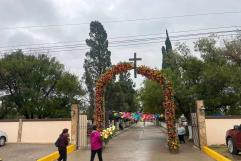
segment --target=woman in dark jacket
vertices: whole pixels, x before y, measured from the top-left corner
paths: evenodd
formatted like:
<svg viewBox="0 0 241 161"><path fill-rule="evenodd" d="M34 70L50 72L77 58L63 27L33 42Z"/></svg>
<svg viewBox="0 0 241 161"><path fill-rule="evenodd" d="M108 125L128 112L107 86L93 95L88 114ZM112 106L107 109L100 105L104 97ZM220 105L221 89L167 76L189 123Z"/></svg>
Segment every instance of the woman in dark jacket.
<svg viewBox="0 0 241 161"><path fill-rule="evenodd" d="M58 149L60 156L58 159L58 161L63 161L61 160L66 161L67 161L67 147L69 143L69 138L68 129L63 129L63 131L60 135L58 139Z"/></svg>

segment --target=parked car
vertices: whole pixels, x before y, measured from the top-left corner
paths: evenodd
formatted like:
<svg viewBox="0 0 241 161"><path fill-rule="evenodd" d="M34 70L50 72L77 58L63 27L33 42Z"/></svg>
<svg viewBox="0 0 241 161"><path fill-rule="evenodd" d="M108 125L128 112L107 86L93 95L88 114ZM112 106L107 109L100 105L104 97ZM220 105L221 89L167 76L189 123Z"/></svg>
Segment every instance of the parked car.
<svg viewBox="0 0 241 161"><path fill-rule="evenodd" d="M233 129L228 130L226 133L226 142L228 149L231 154L238 154L241 150L241 124L239 125L235 125Z"/></svg>
<svg viewBox="0 0 241 161"><path fill-rule="evenodd" d="M5 132L1 131L0 132L0 146L4 146L7 141L7 134Z"/></svg>

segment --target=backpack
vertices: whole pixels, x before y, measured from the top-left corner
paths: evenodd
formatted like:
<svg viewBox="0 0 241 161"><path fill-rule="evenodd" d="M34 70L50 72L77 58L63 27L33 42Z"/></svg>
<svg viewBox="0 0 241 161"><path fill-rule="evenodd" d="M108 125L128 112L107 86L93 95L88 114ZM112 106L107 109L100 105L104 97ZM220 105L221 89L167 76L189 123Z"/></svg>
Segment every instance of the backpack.
<svg viewBox="0 0 241 161"><path fill-rule="evenodd" d="M56 147L59 147L59 143L60 139L58 138L54 144Z"/></svg>

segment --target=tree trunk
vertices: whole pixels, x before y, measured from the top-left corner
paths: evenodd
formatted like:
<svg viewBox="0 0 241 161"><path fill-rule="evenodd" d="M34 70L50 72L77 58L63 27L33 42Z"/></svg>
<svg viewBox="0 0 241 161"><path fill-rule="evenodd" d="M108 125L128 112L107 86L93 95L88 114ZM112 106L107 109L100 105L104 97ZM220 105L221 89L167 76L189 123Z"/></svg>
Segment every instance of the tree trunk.
<svg viewBox="0 0 241 161"><path fill-rule="evenodd" d="M30 119L29 114L25 113L24 115L26 119Z"/></svg>

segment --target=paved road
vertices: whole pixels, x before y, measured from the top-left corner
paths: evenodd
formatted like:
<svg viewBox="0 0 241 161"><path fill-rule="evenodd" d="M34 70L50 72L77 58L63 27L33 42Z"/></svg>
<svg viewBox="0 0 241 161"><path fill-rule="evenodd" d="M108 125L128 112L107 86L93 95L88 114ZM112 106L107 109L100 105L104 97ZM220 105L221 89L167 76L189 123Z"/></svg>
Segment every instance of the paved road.
<svg viewBox="0 0 241 161"><path fill-rule="evenodd" d="M56 151L56 146L55 148L53 144L11 144L9 143L2 147L0 147L0 158L4 161L35 161L40 158L53 152L54 151Z"/></svg>
<svg viewBox="0 0 241 161"><path fill-rule="evenodd" d="M132 128L116 137L112 139L105 149L103 155L104 161L214 161L200 151L193 148L191 144L181 145L180 153L176 154L170 154L166 146L166 136L165 132L160 129L160 127L152 126L140 127L142 126L137 126ZM90 150L81 150L70 154L68 161L88 161L90 156ZM98 160L97 158L94 160Z"/></svg>

